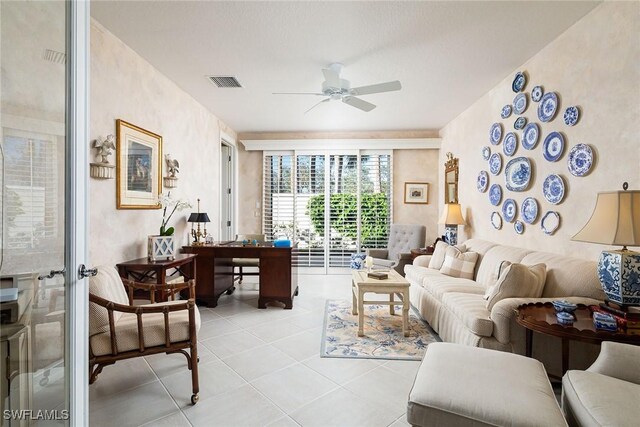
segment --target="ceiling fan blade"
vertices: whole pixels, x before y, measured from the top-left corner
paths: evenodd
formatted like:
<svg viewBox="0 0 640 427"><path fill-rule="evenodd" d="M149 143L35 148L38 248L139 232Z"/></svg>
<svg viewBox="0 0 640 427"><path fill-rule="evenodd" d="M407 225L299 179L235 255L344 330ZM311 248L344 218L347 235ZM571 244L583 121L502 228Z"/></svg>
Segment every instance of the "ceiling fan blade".
<svg viewBox="0 0 640 427"><path fill-rule="evenodd" d="M377 84L359 87L351 89L351 95L364 95L378 93L401 90L401 82L397 80L393 81Z"/></svg>
<svg viewBox="0 0 640 427"><path fill-rule="evenodd" d="M330 101L330 98L327 98L315 104L310 108L303 113L305 114L307 113L322 103Z"/></svg>
<svg viewBox="0 0 640 427"><path fill-rule="evenodd" d="M342 102L366 112L368 112L376 108L376 105L355 97L353 96L346 96L342 98Z"/></svg>
<svg viewBox="0 0 640 427"><path fill-rule="evenodd" d="M325 96L325 94L321 93L273 93L271 94L284 95L310 95Z"/></svg>
<svg viewBox="0 0 640 427"><path fill-rule="evenodd" d="M335 70L331 69L322 69L325 79L329 86L339 88L340 86L340 80L339 75Z"/></svg>

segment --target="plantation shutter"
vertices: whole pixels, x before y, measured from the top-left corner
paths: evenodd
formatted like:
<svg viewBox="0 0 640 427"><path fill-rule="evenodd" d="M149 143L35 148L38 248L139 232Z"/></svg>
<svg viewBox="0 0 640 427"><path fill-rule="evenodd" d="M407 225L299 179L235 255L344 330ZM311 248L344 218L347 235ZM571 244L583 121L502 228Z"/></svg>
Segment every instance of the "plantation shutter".
<svg viewBox="0 0 640 427"><path fill-rule="evenodd" d="M329 227L329 267L349 267L351 254L358 252L358 155L330 155L330 183L329 194L330 198Z"/></svg>
<svg viewBox="0 0 640 427"><path fill-rule="evenodd" d="M296 155L295 234L294 265L301 267L324 267L325 261L324 217L325 213L324 205L325 193L325 156L321 155Z"/></svg>
<svg viewBox="0 0 640 427"><path fill-rule="evenodd" d="M263 231L267 240L274 240L280 237L286 237L287 239L294 240L294 206L293 183L293 155L264 155L263 184Z"/></svg>
<svg viewBox="0 0 640 427"><path fill-rule="evenodd" d="M387 247L389 231L391 220L392 198L391 194L392 182L392 168L390 155L370 154L362 154L360 163L361 191L361 220L360 241L362 249Z"/></svg>

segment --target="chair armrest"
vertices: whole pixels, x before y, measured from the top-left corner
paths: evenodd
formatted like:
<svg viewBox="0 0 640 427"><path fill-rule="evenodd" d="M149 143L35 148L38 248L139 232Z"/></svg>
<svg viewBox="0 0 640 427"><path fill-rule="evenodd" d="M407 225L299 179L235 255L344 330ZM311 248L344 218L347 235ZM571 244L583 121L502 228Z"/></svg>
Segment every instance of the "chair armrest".
<svg viewBox="0 0 640 427"><path fill-rule="evenodd" d="M142 290L150 292L150 299L151 303L155 303L155 293L161 290L165 291L170 295L172 300L175 300L175 295L182 290L189 289L189 299L195 299L195 280L191 279L186 282L181 283L161 284L137 282L122 278L123 283L127 289L130 306L133 304L133 295L135 290Z"/></svg>
<svg viewBox="0 0 640 427"><path fill-rule="evenodd" d="M412 258L411 253L400 253L398 257L399 257L400 260L409 260L409 262Z"/></svg>
<svg viewBox="0 0 640 427"><path fill-rule="evenodd" d="M640 347L633 345L620 343L609 341L603 341L600 353L596 361L586 370L637 384L640 384Z"/></svg>
<svg viewBox="0 0 640 427"><path fill-rule="evenodd" d="M416 257L413 261L413 265L419 266L422 267L428 267L431 259L433 255L421 255Z"/></svg>
<svg viewBox="0 0 640 427"><path fill-rule="evenodd" d="M366 250L366 254L374 258L383 259L388 259L388 250L384 248L377 248L375 249L368 249Z"/></svg>

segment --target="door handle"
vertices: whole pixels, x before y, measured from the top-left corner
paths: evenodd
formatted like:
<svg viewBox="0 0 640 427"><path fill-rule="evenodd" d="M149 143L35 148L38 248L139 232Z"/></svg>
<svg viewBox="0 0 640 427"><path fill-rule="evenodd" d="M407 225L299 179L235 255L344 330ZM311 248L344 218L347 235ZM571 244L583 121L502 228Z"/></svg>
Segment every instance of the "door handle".
<svg viewBox="0 0 640 427"><path fill-rule="evenodd" d="M42 275L38 276L38 280L41 280L53 278L56 275L64 275L66 271L64 268L60 270L51 270L49 274L45 275Z"/></svg>
<svg viewBox="0 0 640 427"><path fill-rule="evenodd" d="M79 265L78 273L78 277L79 279L96 276L98 272L98 268L86 268L84 264Z"/></svg>

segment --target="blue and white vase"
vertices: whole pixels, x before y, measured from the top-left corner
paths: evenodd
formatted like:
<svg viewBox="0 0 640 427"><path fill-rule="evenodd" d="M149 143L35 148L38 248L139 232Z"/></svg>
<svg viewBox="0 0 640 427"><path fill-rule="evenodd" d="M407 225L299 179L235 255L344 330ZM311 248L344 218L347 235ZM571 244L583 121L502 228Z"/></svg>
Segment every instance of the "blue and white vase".
<svg viewBox="0 0 640 427"><path fill-rule="evenodd" d="M364 253L354 253L356 254L351 254L351 258L350 267L352 269L360 270L364 268L365 260L367 255Z"/></svg>
<svg viewBox="0 0 640 427"><path fill-rule="evenodd" d="M445 224L445 241L450 245L457 245L458 225Z"/></svg>
<svg viewBox="0 0 640 427"><path fill-rule="evenodd" d="M603 289L609 300L621 305L640 305L640 253L627 250L609 250L601 253L598 265L598 275Z"/></svg>

